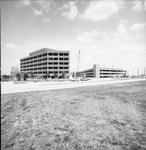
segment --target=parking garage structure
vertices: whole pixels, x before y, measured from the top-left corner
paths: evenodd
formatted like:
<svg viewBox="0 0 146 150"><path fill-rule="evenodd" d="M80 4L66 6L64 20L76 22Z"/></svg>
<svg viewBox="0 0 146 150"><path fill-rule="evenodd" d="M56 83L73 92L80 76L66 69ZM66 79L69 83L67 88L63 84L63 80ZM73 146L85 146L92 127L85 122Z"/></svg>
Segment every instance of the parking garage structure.
<svg viewBox="0 0 146 150"><path fill-rule="evenodd" d="M64 73L67 75L69 75L70 69L70 52L68 51L56 50L47 48L43 48L35 51L28 54L30 55L26 57L20 59L20 70L23 75L25 73L29 75L32 74L35 76L43 76L47 74L52 77L56 75L59 77Z"/></svg>
<svg viewBox="0 0 146 150"><path fill-rule="evenodd" d="M86 70L85 70L77 72L77 76L83 76L89 78L106 78L117 77L121 77L126 75L127 73L127 71L119 68L114 68L100 67L100 66L99 64L95 64L92 66L94 67Z"/></svg>

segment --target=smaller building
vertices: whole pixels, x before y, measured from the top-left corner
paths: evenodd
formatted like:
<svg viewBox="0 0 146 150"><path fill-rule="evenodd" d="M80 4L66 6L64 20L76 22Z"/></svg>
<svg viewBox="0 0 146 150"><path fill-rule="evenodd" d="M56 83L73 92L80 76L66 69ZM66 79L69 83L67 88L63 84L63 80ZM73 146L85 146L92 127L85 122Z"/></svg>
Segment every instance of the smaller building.
<svg viewBox="0 0 146 150"><path fill-rule="evenodd" d="M93 68L78 72L77 71L77 76L83 76L89 78L106 78L115 77L119 76L118 77L122 76L126 76L127 72L127 71L122 69L116 68L112 68L100 67L100 66L99 64L95 64L93 67Z"/></svg>
<svg viewBox="0 0 146 150"><path fill-rule="evenodd" d="M11 74L11 78L16 78L17 73L19 73L19 68L15 66L14 65L11 69L11 73L9 74Z"/></svg>

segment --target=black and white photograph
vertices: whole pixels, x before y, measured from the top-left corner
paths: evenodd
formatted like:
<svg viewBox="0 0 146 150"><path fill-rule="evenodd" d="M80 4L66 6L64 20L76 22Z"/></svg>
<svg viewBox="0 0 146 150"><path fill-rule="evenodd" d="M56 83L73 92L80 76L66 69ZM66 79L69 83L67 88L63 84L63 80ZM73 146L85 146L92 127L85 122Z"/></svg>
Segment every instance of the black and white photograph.
<svg viewBox="0 0 146 150"><path fill-rule="evenodd" d="M1 149L4 150L146 150L146 0L0 0L1 18L1 63L0 67L1 77Z"/></svg>

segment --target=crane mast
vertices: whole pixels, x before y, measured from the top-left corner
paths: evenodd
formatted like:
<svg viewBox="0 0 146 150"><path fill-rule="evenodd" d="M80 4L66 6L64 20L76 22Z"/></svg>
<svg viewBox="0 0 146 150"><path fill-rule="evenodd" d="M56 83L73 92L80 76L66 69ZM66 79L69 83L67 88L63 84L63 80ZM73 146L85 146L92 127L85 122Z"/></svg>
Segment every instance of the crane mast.
<svg viewBox="0 0 146 150"><path fill-rule="evenodd" d="M78 59L77 67L77 71L78 73L79 66L80 54L80 48L79 50Z"/></svg>

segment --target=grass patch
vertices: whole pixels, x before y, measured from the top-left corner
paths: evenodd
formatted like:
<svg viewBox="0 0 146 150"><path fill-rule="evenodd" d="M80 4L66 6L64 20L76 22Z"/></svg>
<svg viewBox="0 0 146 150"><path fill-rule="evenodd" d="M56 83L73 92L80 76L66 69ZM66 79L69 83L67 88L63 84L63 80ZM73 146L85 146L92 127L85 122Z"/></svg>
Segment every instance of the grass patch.
<svg viewBox="0 0 146 150"><path fill-rule="evenodd" d="M144 81L137 82L94 86L69 89L65 89L48 91L33 92L9 94L2 94L1 99L1 150L18 150L22 149L29 150L68 150L118 150L124 149L127 150L146 149L146 82Z"/></svg>

